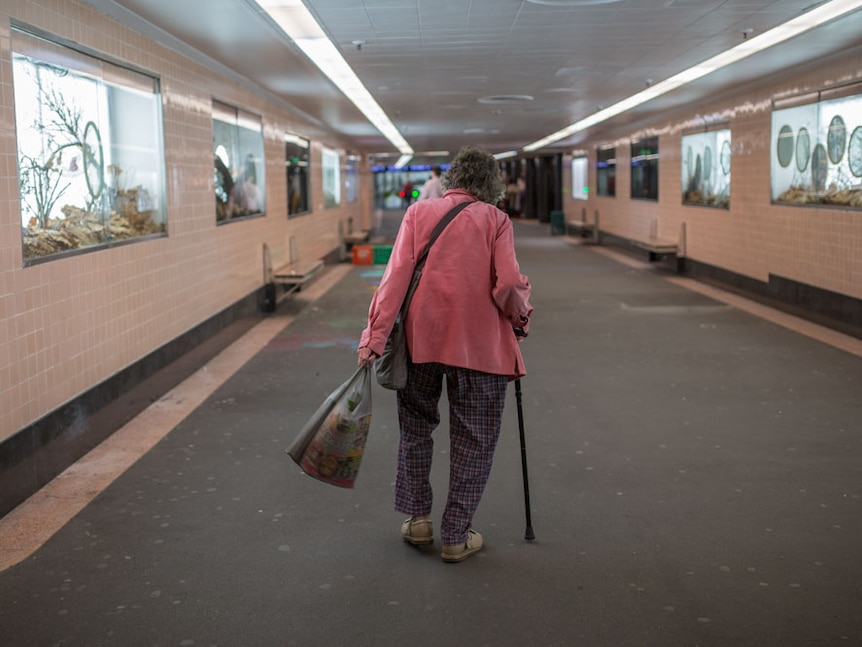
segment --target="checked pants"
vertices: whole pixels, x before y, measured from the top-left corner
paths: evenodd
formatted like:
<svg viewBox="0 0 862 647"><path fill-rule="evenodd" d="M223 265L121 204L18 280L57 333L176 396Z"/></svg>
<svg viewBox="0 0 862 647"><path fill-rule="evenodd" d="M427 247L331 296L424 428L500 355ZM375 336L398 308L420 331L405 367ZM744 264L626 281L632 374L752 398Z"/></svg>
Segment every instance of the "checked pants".
<svg viewBox="0 0 862 647"><path fill-rule="evenodd" d="M397 392L400 438L395 494L395 510L402 513L420 516L430 515L432 506L432 490L430 479L433 451L432 431L440 424L439 402L445 375L450 412L450 467L448 495L441 523L441 537L443 545L454 545L466 542L473 518L488 480L499 435L509 377L435 363L411 364L407 388Z"/></svg>

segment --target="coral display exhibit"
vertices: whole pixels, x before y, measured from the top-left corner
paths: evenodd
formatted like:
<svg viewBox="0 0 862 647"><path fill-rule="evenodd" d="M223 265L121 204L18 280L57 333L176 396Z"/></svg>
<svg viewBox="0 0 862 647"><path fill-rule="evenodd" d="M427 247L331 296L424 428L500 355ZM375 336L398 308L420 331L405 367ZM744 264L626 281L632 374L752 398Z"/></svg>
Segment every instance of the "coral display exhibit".
<svg viewBox="0 0 862 647"><path fill-rule="evenodd" d="M122 241L166 233L163 199L164 177L160 103L157 79L32 33L13 31L13 62L23 258L28 263L74 250L110 245Z"/></svg>

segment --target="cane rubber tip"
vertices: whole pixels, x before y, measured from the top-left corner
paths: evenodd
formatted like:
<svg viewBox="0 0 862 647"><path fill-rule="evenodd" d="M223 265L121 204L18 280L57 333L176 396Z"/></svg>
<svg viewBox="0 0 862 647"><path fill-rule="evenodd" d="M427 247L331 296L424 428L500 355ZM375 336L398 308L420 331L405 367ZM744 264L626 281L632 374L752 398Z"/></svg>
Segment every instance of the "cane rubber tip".
<svg viewBox="0 0 862 647"><path fill-rule="evenodd" d="M525 538L527 541L531 541L535 539L535 535L532 528L531 527L526 530L525 534Z"/></svg>

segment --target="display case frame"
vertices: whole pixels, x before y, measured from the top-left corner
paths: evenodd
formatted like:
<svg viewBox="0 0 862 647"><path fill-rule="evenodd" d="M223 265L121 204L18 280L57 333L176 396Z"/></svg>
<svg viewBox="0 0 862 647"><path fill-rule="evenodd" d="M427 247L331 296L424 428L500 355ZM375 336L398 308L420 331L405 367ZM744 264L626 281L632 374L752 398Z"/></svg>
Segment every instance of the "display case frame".
<svg viewBox="0 0 862 647"><path fill-rule="evenodd" d="M324 208L328 209L338 207L341 203L341 177L340 154L338 150L324 146L321 153L322 157L322 171L324 203Z"/></svg>
<svg viewBox="0 0 862 647"><path fill-rule="evenodd" d="M160 81L156 75L44 31L13 21L11 25L11 52L15 106L15 126L23 264L27 266L67 256L167 235L164 146Z"/></svg>
<svg viewBox="0 0 862 647"><path fill-rule="evenodd" d="M587 156L583 154L575 154L572 158L571 163L572 185L572 198L576 200L589 200L589 186L588 182L589 160Z"/></svg>
<svg viewBox="0 0 862 647"><path fill-rule="evenodd" d="M731 130L728 124L716 124L707 128L683 133L681 140L681 199L683 205L696 206L703 206L728 210L730 206L732 150L732 139Z"/></svg>
<svg viewBox="0 0 862 647"><path fill-rule="evenodd" d="M307 138L291 133L285 133L284 137L285 145L285 167L288 196L288 219L311 213L310 187L311 143Z"/></svg>
<svg viewBox="0 0 862 647"><path fill-rule="evenodd" d="M358 170L360 162L360 156L355 153L348 152L345 154L344 169L344 186L345 202L349 204L357 203L358 198L359 189L358 182Z"/></svg>
<svg viewBox="0 0 862 647"><path fill-rule="evenodd" d="M596 151L596 194L600 196L609 197L616 197L616 146L611 147L599 147Z"/></svg>
<svg viewBox="0 0 862 647"><path fill-rule="evenodd" d="M772 203L786 205L821 205L857 210L862 209L862 82L856 82L819 91L773 101L771 120L770 186Z"/></svg>
<svg viewBox="0 0 862 647"><path fill-rule="evenodd" d="M261 116L225 102L212 98L212 107L215 210L216 221L219 225L238 220L264 216L266 212L266 191L263 134L263 125Z"/></svg>
<svg viewBox="0 0 862 647"><path fill-rule="evenodd" d="M659 201L659 136L651 136L632 140L630 148L631 152L630 165L631 163L630 194L631 199L637 199L653 201Z"/></svg>

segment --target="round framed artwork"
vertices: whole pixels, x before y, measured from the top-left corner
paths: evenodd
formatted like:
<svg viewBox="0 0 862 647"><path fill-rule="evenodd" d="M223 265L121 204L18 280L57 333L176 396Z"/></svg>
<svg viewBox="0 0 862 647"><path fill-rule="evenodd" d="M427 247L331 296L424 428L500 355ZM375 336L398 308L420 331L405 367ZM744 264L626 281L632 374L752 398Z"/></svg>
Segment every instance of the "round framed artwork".
<svg viewBox="0 0 862 647"><path fill-rule="evenodd" d="M827 135L827 149L829 160L834 164L839 164L844 155L846 140L846 129L844 121L840 115L836 115L832 119L830 123Z"/></svg>
<svg viewBox="0 0 862 647"><path fill-rule="evenodd" d="M794 152L794 140L792 128L788 125L783 125L779 131L776 146L777 159L782 168L788 167L792 160Z"/></svg>
<svg viewBox="0 0 862 647"><path fill-rule="evenodd" d="M707 146L705 148L703 160L704 160L704 164L703 171L705 180L709 180L710 178L712 167L712 152L711 147Z"/></svg>
<svg viewBox="0 0 862 647"><path fill-rule="evenodd" d="M816 145L814 149L811 161L811 173L813 189L818 192L822 192L825 188L827 179L828 169L828 165L827 152L825 147L822 143Z"/></svg>
<svg viewBox="0 0 862 647"><path fill-rule="evenodd" d="M848 162L851 173L856 177L862 177L862 126L857 126L851 134L847 148Z"/></svg>
<svg viewBox="0 0 862 647"><path fill-rule="evenodd" d="M720 155L720 164L722 171L723 175L728 175L730 173L731 165L731 150L730 143L726 140L722 145Z"/></svg>
<svg viewBox="0 0 862 647"><path fill-rule="evenodd" d="M797 169L801 172L805 171L808 165L810 157L810 137L808 131L805 127L801 127L797 135L795 156Z"/></svg>

